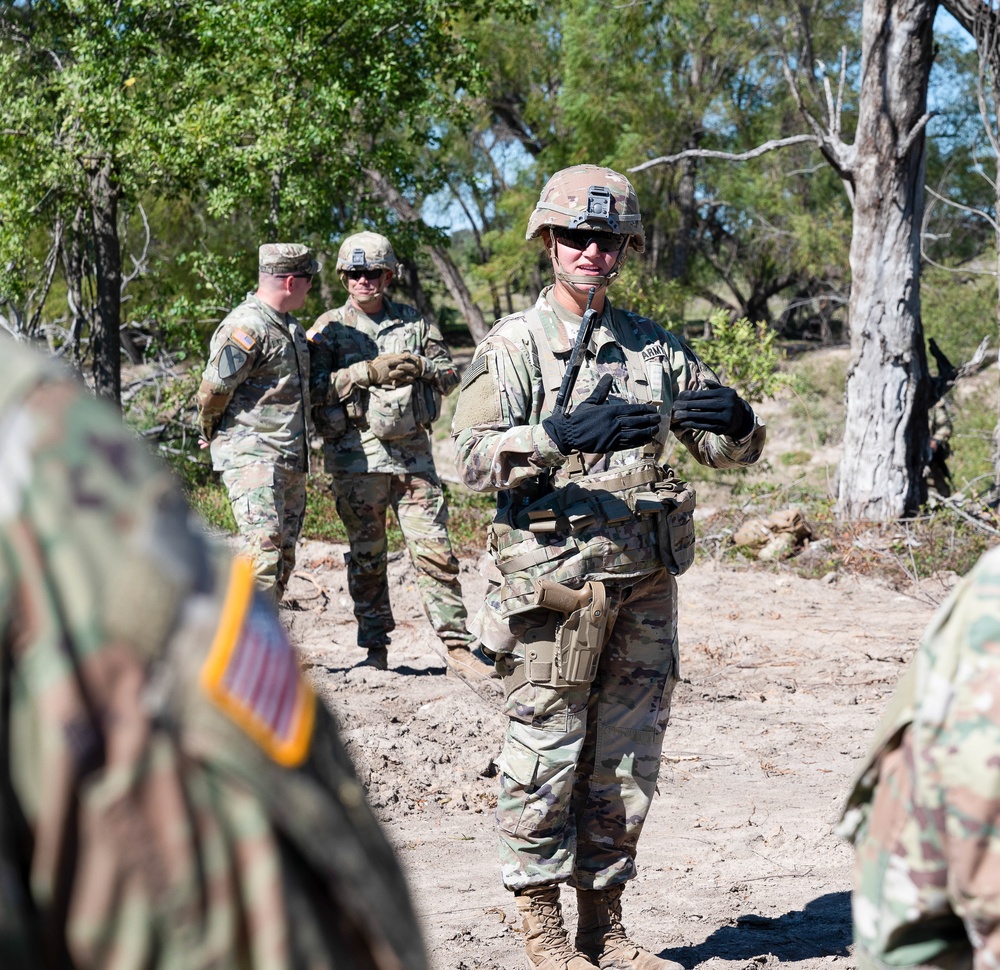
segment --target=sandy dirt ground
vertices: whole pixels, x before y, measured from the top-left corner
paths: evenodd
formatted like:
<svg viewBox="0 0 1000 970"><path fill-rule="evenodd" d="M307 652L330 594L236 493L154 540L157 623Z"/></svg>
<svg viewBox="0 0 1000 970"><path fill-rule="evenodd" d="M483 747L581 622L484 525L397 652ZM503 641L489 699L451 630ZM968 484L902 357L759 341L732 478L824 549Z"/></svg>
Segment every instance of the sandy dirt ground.
<svg viewBox="0 0 1000 970"><path fill-rule="evenodd" d="M624 894L626 924L636 940L655 953L685 965L743 969L783 964L801 970L852 964L849 898L851 851L832 834L846 790L894 684L948 583L931 580L904 593L846 573L808 581L781 567L743 568L709 561L699 562L679 581L682 672L663 753L658 792L639 844L639 874ZM354 666L362 659L345 581L343 546L304 543L284 616L300 649L308 675L337 716L373 805L402 860L422 922L434 970L498 970L522 966L522 943L512 897L500 885L493 822L497 758L504 728L498 693L490 682L473 685L446 676L439 645L424 617L407 554L397 552L390 561L391 595L397 624L386 673ZM461 569L466 603L474 612L486 588L474 562L464 561ZM564 890L567 918L576 919L571 893Z"/></svg>

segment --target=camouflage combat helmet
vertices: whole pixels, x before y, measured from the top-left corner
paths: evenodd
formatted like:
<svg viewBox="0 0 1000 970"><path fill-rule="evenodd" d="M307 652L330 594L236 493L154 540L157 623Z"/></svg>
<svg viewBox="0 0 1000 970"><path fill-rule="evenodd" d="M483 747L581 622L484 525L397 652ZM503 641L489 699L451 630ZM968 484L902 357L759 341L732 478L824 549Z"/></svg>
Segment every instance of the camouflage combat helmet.
<svg viewBox="0 0 1000 970"><path fill-rule="evenodd" d="M622 234L630 237L631 247L641 254L646 246L637 196L633 187L627 178L611 169L587 164L566 168L555 173L544 186L528 224L526 235L527 241L539 236L545 227L582 228Z"/></svg>
<svg viewBox="0 0 1000 970"><path fill-rule="evenodd" d="M398 263L391 244L385 236L369 231L362 231L346 238L340 246L336 263L336 271L340 273L353 269L386 269L395 273Z"/></svg>

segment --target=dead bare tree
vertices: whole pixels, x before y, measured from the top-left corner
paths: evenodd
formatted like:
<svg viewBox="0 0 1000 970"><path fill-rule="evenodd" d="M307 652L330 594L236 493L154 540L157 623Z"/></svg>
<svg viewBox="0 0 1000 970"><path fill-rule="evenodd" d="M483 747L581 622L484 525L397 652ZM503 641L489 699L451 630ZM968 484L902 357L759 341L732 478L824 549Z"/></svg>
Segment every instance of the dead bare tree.
<svg viewBox="0 0 1000 970"><path fill-rule="evenodd" d="M855 139L850 145L841 138L847 54L843 52L836 95L824 64L813 60L808 25L803 19L797 56L783 58L784 70L800 112L811 132L769 142L743 154L697 152L702 157L726 157L735 161L794 144L814 142L843 181L854 210L850 260L852 280L850 304L851 358L846 390L847 416L839 479L838 512L844 518L884 521L915 513L927 496L921 468L928 441L927 408L929 379L920 311L919 272L923 195L927 88L933 53L932 27L937 0L864 0L862 23L861 85ZM685 152L643 166L684 158Z"/></svg>

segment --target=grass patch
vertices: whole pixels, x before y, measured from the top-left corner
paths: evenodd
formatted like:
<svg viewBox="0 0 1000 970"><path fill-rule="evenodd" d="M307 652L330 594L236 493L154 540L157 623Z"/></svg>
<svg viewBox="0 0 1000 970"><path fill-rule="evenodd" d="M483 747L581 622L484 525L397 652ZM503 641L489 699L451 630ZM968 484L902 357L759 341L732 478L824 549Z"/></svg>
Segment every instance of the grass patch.
<svg viewBox="0 0 1000 970"><path fill-rule="evenodd" d="M799 450L784 452L778 456L779 463L784 466L798 466L808 464L811 459L811 453Z"/></svg>
<svg viewBox="0 0 1000 970"><path fill-rule="evenodd" d="M843 438L846 417L844 399L847 365L847 361L836 357L827 356L821 361L808 360L796 363L793 367L794 378L790 416L804 427L816 448L839 443Z"/></svg>

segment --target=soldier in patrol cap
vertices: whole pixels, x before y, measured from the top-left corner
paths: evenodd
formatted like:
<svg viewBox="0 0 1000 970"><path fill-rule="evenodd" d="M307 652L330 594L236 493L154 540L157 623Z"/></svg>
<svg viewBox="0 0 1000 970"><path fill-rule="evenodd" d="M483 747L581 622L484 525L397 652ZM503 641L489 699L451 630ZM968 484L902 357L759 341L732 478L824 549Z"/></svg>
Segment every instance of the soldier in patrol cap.
<svg viewBox="0 0 1000 970"><path fill-rule="evenodd" d="M837 833L855 843L854 889L852 901L855 963L860 970L882 970L887 967L994 968L1000 965L1000 759L1000 549L986 553L933 618L894 693L846 805Z"/></svg>
<svg viewBox="0 0 1000 970"><path fill-rule="evenodd" d="M323 437L325 463L338 510L349 537L348 583L358 624L357 643L369 652L364 664L384 670L388 668L388 646L394 625L388 590L386 519L389 506L393 508L407 543L428 619L445 646L449 672L468 678L486 677L495 671L472 653L476 641L467 630L467 615L458 578L459 568L447 531L448 508L432 455L430 428L440 411L441 398L457 387L459 378L437 323L422 316L415 308L389 299L386 293L398 264L389 239L367 230L347 237L339 248L336 269L349 295L345 304L318 317L308 334L312 360L311 390L316 428Z"/></svg>
<svg viewBox="0 0 1000 970"><path fill-rule="evenodd" d="M49 968L148 970L227 968L253 970L423 970L427 965L402 873L369 808L331 717L299 671L296 655L248 560L235 560L204 536L170 476L103 405L55 366L3 335L0 339L0 630L0 965L6 970Z"/></svg>
<svg viewBox="0 0 1000 970"><path fill-rule="evenodd" d="M463 381L454 419L458 472L472 490L496 492L497 512L487 540L496 568L486 602L472 624L503 675L508 723L500 764L501 782L497 811L503 884L514 892L525 930L528 965L537 970L650 970L670 966L629 939L622 921L621 890L634 875L636 846L655 787L673 686L678 678L676 577L693 562L693 488L678 479L666 459L671 434L701 463L722 469L750 464L760 456L766 432L750 407L678 339L655 322L610 304L606 293L631 250L644 251L644 234L636 192L625 177L607 168L581 164L558 172L545 185L528 224L527 239L540 238L551 261L556 284L543 290L533 308L501 319L479 346ZM563 924L559 898L563 882L576 889L579 923L572 942ZM563 382L574 351L581 367L572 390Z"/></svg>
<svg viewBox="0 0 1000 970"><path fill-rule="evenodd" d="M214 468L222 473L242 539L242 550L254 561L258 584L280 602L295 565L295 546L303 524L308 466L309 356L305 332L291 312L302 308L319 264L305 245L280 243L260 245L258 288L225 318L214 333L197 400L204 448L210 445Z"/></svg>

